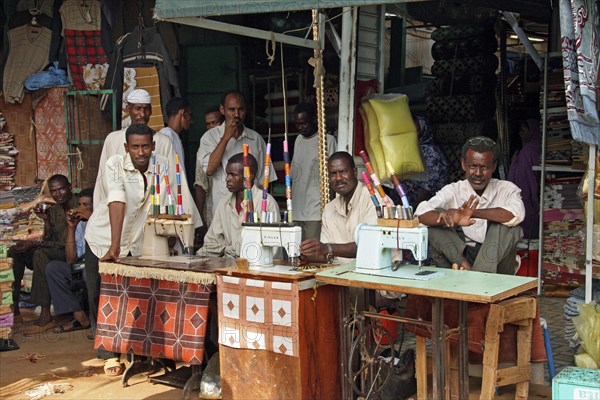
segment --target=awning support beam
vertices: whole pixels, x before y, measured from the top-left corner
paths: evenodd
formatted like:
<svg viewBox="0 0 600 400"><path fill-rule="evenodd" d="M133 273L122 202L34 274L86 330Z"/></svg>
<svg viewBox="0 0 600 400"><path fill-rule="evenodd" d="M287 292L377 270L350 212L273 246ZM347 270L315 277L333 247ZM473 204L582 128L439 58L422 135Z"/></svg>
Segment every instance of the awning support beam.
<svg viewBox="0 0 600 400"><path fill-rule="evenodd" d="M512 12L501 11L502 14L513 30L535 63L538 67L540 71L543 71L543 61L541 57L531 42L522 28L518 25L518 21Z"/></svg>
<svg viewBox="0 0 600 400"><path fill-rule="evenodd" d="M319 44L315 41L268 31L217 21L211 20L205 18L191 17L180 17L163 19L165 21L176 23L233 34L267 40L274 40L279 43L314 49L318 48Z"/></svg>

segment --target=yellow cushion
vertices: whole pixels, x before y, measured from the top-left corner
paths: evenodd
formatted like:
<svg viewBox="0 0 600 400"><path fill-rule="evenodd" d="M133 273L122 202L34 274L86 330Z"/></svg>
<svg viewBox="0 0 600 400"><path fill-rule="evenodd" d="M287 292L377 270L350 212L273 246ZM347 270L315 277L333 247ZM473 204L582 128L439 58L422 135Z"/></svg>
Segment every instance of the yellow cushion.
<svg viewBox="0 0 600 400"><path fill-rule="evenodd" d="M365 147L370 159L373 168L376 174L379 176L379 168L385 167L385 161L379 135L379 128L373 108L368 101L363 101L359 110L359 112L363 121L364 137Z"/></svg>
<svg viewBox="0 0 600 400"><path fill-rule="evenodd" d="M408 96L400 94L391 94L389 95L381 95L368 100L377 118L379 129L379 141L381 145L385 161L390 162L396 173L399 177L405 177L414 173L423 172L424 167L418 142L418 137L417 130L408 106ZM388 172L384 170L380 176L388 177Z"/></svg>

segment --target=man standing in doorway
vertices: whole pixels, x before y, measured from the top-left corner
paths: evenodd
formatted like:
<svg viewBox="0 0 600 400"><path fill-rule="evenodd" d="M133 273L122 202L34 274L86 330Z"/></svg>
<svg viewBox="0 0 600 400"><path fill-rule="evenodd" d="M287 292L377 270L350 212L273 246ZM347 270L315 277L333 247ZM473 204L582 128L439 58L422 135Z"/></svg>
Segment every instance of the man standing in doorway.
<svg viewBox="0 0 600 400"><path fill-rule="evenodd" d="M205 172L201 163L197 162L195 171L194 194L195 202L204 222L204 227L200 230L200 234L197 236L197 240L201 246L202 244L204 236L212 220L212 216L207 212L206 201L207 194L210 190L210 186L209 179ZM205 126L207 131L222 124L224 120L223 114L221 114L219 106L214 106L207 109L205 113Z"/></svg>
<svg viewBox="0 0 600 400"><path fill-rule="evenodd" d="M319 147L315 107L308 103L300 103L295 108L293 114L294 123L299 134L295 140L294 150L291 167L294 201L294 221L302 227L302 239L319 238L321 230L320 194L319 159L318 147ZM326 138L327 142L327 151L328 157L336 151L337 143L335 138L328 134Z"/></svg>
<svg viewBox="0 0 600 400"><path fill-rule="evenodd" d="M190 129L192 118L192 111L190 103L186 100L179 97L172 98L167 104L166 109L168 118L168 122L167 126L158 132L167 136L170 140L176 153L179 157L179 161L182 167L185 165L184 160L184 151L180 136L182 131Z"/></svg>

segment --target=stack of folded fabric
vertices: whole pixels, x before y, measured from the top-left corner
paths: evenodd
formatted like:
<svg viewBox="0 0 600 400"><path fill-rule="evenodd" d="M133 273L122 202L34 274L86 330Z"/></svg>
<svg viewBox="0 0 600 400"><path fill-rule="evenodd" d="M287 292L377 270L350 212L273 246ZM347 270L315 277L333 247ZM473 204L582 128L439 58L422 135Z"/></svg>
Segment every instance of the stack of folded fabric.
<svg viewBox="0 0 600 400"><path fill-rule="evenodd" d="M585 254L584 241L582 237L585 228L583 207L577 193L581 176L553 178L547 179L547 184L544 190L544 201L545 209L543 214L545 237L544 242L543 277L545 284L551 284L573 286L577 286L584 280L585 268Z"/></svg>
<svg viewBox="0 0 600 400"><path fill-rule="evenodd" d="M14 177L16 172L15 165L15 157L18 153L18 151L14 145L14 133L6 132L4 129L6 121L4 117L0 111L0 190L10 190L15 186Z"/></svg>
<svg viewBox="0 0 600 400"><path fill-rule="evenodd" d="M14 276L12 268L12 258L7 258L7 247L4 245L0 245L0 351L6 350L8 349L3 349L4 345L9 343L12 335L13 319L14 317L11 308L13 302L12 295L12 285L14 281Z"/></svg>
<svg viewBox="0 0 600 400"><path fill-rule="evenodd" d="M12 236L13 231L13 227L12 222L14 218L19 211L19 209L15 200L13 191L0 191L0 238L7 238Z"/></svg>
<svg viewBox="0 0 600 400"><path fill-rule="evenodd" d="M565 318L565 337L570 347L575 353L579 353L581 342L577 333L572 319L580 314L578 307L581 304L585 304L585 287L580 287L570 292L570 296L567 300L565 305L563 306ZM596 301L596 304L600 304L600 283L592 283L592 301Z"/></svg>
<svg viewBox="0 0 600 400"><path fill-rule="evenodd" d="M540 104L543 104L543 99L546 95L547 107L546 132L546 163L554 165L571 165L573 161L573 142L568 119L565 96L563 71L562 64L556 63L556 65L550 65L551 71L548 75L548 91L547 96L542 90L540 93ZM576 149L579 155L581 155L580 149ZM540 109L540 114L544 111Z"/></svg>
<svg viewBox="0 0 600 400"><path fill-rule="evenodd" d="M460 163L460 149L468 138L479 135L489 135L497 131L493 121L491 130L487 128L494 117L496 106L495 90L497 79L495 73L498 66L498 59L495 54L497 47L497 42L493 26L474 24L439 28L432 32L431 37L434 41L431 52L435 61L431 69L435 79L431 85L426 107L427 111L426 115L430 122L437 143L443 150L449 163L449 181L462 179L463 174Z"/></svg>

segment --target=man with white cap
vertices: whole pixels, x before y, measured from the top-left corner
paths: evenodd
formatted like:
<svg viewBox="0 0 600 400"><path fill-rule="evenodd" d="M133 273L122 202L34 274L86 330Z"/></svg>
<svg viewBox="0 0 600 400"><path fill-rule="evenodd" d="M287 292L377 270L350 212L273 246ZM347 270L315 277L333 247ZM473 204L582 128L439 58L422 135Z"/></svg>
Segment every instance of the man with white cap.
<svg viewBox="0 0 600 400"><path fill-rule="evenodd" d="M113 155L118 154L125 156L126 153L124 145L126 141L125 136L126 128L109 133L105 139L100 159L98 171L98 175L94 192L94 204L101 204L107 195L107 190L101 177L107 160ZM148 92L143 89L135 89L127 96L127 109L131 118L131 124L147 124L152 113L151 98ZM188 186L185 170L182 164L180 170L184 213L192 214L192 218L196 227L202 226L202 221ZM157 131L153 137L155 145L155 153L163 156L169 160L168 168L170 172L175 171L175 151L169 137Z"/></svg>
<svg viewBox="0 0 600 400"><path fill-rule="evenodd" d="M102 175L106 169L107 160L116 154L126 157L126 128L108 133L105 139L99 163L98 174L94 191L94 204L105 204L108 194L108 189ZM98 271L98 258L91 250L88 244L86 244L86 274L89 306L90 310L90 317L92 325L92 332L95 332L96 316L98 305L100 281ZM147 125L152 113L151 98L148 92L142 89L135 89L127 97L127 109L131 118L131 124L136 125L140 124ZM168 161L167 167L170 175L176 168L175 152L171 140L164 134L157 132L153 134L154 153L163 157ZM195 228L203 226L202 220L189 189L185 172L185 168L181 166L180 171L182 198L184 213L191 214ZM88 243L93 240L94 232L88 232L86 239ZM112 358L112 354L99 354L100 358ZM97 208L94 212L101 211Z"/></svg>

